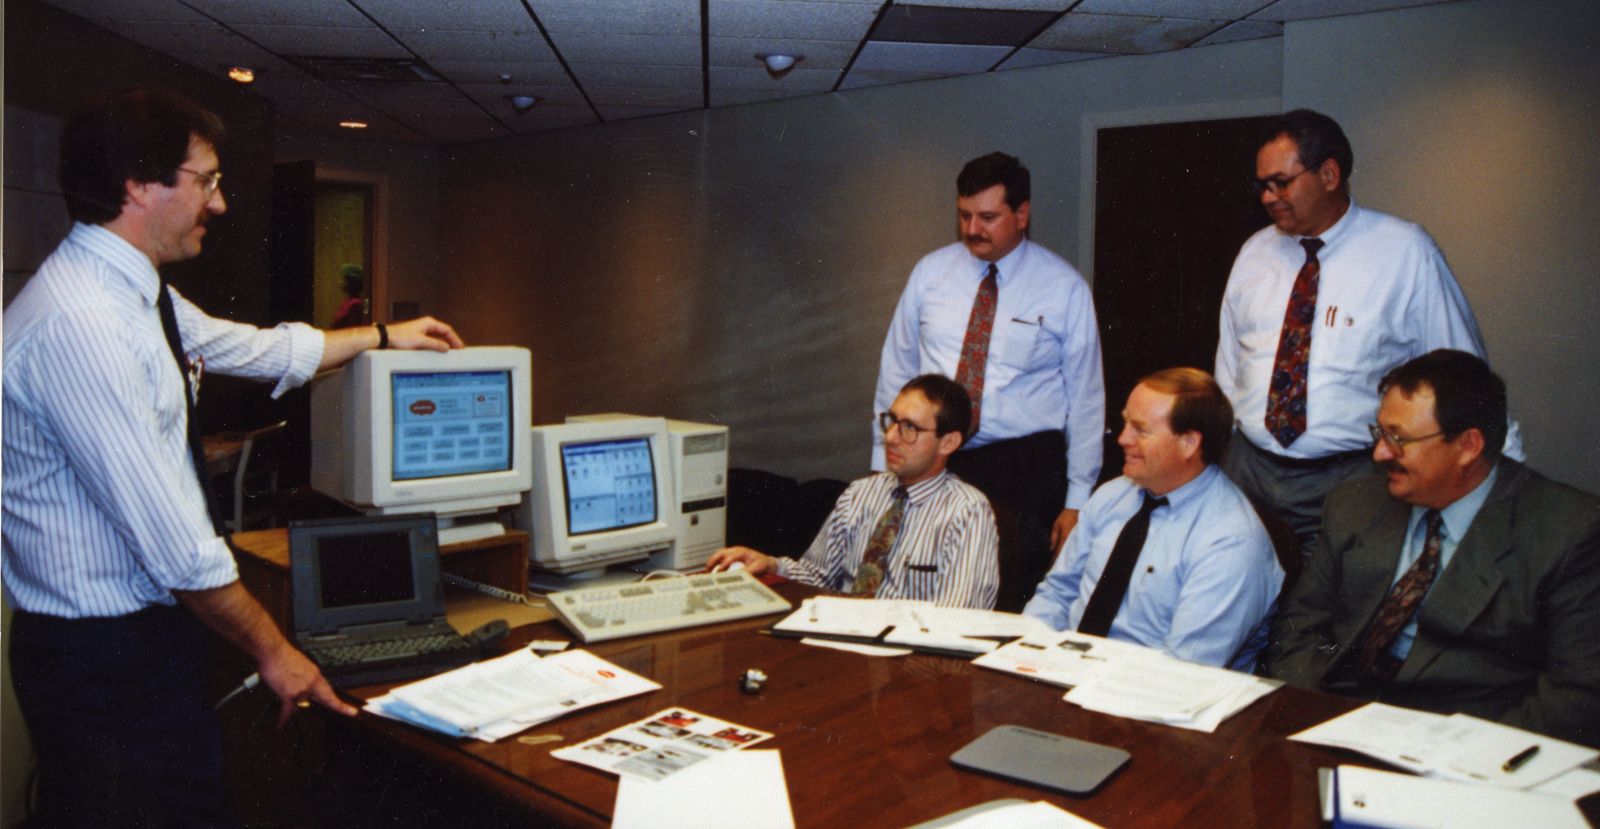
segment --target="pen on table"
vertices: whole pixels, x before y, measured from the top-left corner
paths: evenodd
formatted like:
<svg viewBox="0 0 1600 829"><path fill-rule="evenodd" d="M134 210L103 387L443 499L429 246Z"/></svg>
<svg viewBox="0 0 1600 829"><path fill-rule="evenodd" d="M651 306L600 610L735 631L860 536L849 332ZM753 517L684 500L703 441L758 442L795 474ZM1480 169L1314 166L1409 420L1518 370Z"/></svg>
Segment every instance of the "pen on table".
<svg viewBox="0 0 1600 829"><path fill-rule="evenodd" d="M929 633L929 629L926 624L917 613L914 609L910 614L913 620L918 626L922 633Z"/></svg>
<svg viewBox="0 0 1600 829"><path fill-rule="evenodd" d="M1536 755L1540 749L1540 745L1536 744L1521 751L1514 755L1502 764L1502 770L1507 773L1514 772L1524 765Z"/></svg>

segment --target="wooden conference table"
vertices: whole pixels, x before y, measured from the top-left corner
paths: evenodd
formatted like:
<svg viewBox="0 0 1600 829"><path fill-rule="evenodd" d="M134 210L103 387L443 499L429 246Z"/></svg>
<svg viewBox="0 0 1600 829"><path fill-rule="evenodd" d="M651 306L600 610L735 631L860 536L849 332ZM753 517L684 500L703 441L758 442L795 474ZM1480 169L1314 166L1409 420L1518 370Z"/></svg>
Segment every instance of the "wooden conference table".
<svg viewBox="0 0 1600 829"><path fill-rule="evenodd" d="M757 632L779 616L589 645L588 650L664 686L649 694L577 712L518 735L560 734L562 741L528 746L511 737L494 744L446 738L369 715L341 722L371 738L456 773L464 785L484 791L550 825L601 826L610 823L617 788L616 777L551 757L549 752L676 705L776 734L759 748L780 749L794 818L799 827L903 827L997 798L1045 799L1106 827L1319 827L1316 768L1344 763L1382 766L1353 754L1287 741L1285 736L1356 707L1356 701L1292 688L1280 688L1207 734L1088 712L1063 701L1061 688L935 656L869 657L801 644ZM1130 763L1092 795L1076 799L955 769L947 758L992 727L1013 723L1124 748L1133 754ZM544 622L515 629L508 644L572 637L558 622ZM737 679L748 667L764 670L770 678L759 695L738 691ZM786 584L778 590L793 602L815 591ZM358 697L374 696L384 688L356 689Z"/></svg>

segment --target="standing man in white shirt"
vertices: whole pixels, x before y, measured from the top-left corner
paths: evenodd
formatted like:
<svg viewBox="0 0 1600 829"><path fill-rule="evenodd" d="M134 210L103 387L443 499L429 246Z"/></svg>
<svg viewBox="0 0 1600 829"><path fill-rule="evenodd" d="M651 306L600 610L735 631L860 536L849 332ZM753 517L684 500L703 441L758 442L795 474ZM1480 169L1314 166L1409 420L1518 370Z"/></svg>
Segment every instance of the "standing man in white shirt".
<svg viewBox="0 0 1600 829"><path fill-rule="evenodd" d="M222 780L220 729L203 692L211 630L248 653L281 703L280 724L297 708L314 703L350 716L357 712L337 697L313 664L293 646L239 582L235 563L201 485L204 463L192 410L199 363L214 372L275 382L278 395L370 348L423 348L442 351L463 345L451 327L430 318L323 333L297 322L264 329L209 317L167 285L157 268L199 255L208 220L226 211L217 151L224 129L217 116L171 93L131 88L92 102L66 124L61 143L60 179L75 226L5 312L3 416L3 582L13 609L10 674L39 757L39 819L51 826L233 826Z"/></svg>
<svg viewBox="0 0 1600 829"><path fill-rule="evenodd" d="M1255 186L1273 223L1248 239L1235 262L1223 299L1215 376L1235 408L1240 439L1232 441L1224 468L1239 487L1291 527L1304 553L1316 535L1324 500L1337 483L1373 473L1368 425L1378 407L1377 381L1391 368L1440 347L1486 355L1474 313L1435 242L1419 225L1355 205L1349 192L1354 152L1340 126L1326 115L1303 109L1286 113L1269 126L1257 154ZM1506 454L1521 458L1520 440L1514 427L1507 438Z"/></svg>
<svg viewBox="0 0 1600 829"><path fill-rule="evenodd" d="M887 411L904 382L921 373L940 373L956 379L971 395L973 431L965 446L950 459L950 469L986 495L993 506L1000 536L1000 590L997 609L1019 611L1052 563L1054 552L1071 530L1100 473L1104 424L1104 387L1098 332L1091 292L1082 277L1063 258L1028 240L1032 178L1017 158L997 152L969 161L957 177L957 242L930 253L915 266L893 316L882 352L875 401L876 413ZM884 468L882 432L874 430L873 469Z"/></svg>

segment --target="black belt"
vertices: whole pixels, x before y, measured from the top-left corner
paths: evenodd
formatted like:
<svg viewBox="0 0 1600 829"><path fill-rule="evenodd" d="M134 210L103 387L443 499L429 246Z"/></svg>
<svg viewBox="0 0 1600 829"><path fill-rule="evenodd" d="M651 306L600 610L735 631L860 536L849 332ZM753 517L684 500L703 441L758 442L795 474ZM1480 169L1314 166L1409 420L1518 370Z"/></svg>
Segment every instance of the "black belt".
<svg viewBox="0 0 1600 829"><path fill-rule="evenodd" d="M1272 463L1284 468L1299 470L1318 470L1328 468L1364 456L1370 456L1372 449L1355 449L1315 458L1298 458L1280 455L1258 447L1241 434L1234 436L1252 450Z"/></svg>

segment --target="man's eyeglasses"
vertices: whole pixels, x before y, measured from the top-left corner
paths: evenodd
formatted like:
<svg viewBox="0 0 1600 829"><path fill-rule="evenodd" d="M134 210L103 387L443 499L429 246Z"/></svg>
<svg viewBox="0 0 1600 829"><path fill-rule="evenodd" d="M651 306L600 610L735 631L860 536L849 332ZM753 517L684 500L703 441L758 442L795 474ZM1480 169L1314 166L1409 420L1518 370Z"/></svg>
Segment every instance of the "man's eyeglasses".
<svg viewBox="0 0 1600 829"><path fill-rule="evenodd" d="M1387 444L1397 457L1403 455L1405 446L1425 440L1441 436L1446 433L1442 430L1431 434L1413 437L1402 437L1386 431L1376 424L1369 424L1368 428L1375 445L1381 441Z"/></svg>
<svg viewBox="0 0 1600 829"><path fill-rule="evenodd" d="M892 428L898 427L900 438L907 443L915 443L923 432L934 432L934 429L919 426L911 421L897 418L890 412L880 413L878 420L881 430L887 434Z"/></svg>
<svg viewBox="0 0 1600 829"><path fill-rule="evenodd" d="M222 175L220 171L209 173L205 173L179 166L177 170L189 173L201 181L205 194L208 198L215 194L219 188Z"/></svg>
<svg viewBox="0 0 1600 829"><path fill-rule="evenodd" d="M1289 187L1293 180L1312 171L1309 167L1289 176L1279 175L1264 179L1256 178L1251 180L1251 185L1254 191L1258 195L1268 192L1279 195Z"/></svg>

